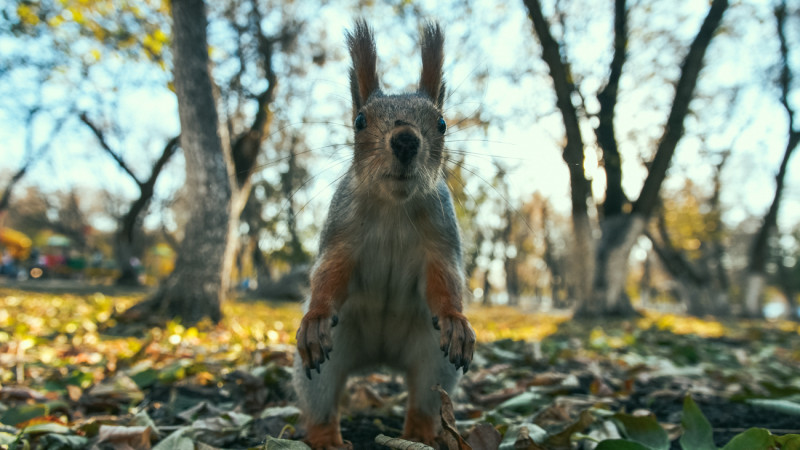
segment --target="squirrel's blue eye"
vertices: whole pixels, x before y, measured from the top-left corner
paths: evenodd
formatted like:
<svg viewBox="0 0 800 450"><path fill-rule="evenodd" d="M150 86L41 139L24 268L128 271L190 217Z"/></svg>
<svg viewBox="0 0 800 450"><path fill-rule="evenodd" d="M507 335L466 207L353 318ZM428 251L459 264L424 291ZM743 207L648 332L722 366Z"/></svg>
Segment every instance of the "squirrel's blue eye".
<svg viewBox="0 0 800 450"><path fill-rule="evenodd" d="M441 115L438 119L437 123L438 131L442 134L444 134L447 128L447 126L445 121Z"/></svg>
<svg viewBox="0 0 800 450"><path fill-rule="evenodd" d="M367 126L367 122L365 117L363 113L359 113L356 117L354 123L354 125L356 129L356 131L359 131L363 129Z"/></svg>

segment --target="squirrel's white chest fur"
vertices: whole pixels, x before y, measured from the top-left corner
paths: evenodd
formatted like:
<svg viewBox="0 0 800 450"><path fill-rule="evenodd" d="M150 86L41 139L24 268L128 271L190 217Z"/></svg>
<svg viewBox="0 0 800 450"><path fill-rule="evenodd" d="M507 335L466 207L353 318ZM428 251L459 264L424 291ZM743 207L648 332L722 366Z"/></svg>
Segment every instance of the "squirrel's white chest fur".
<svg viewBox="0 0 800 450"><path fill-rule="evenodd" d="M383 209L361 229L360 243L356 251L356 266L350 278L348 297L339 313L340 325L333 332L353 334L352 338L360 341L365 364L369 362L400 362L412 357L418 345L436 345L436 335L431 323L431 315L424 297L425 251L420 233L402 207Z"/></svg>

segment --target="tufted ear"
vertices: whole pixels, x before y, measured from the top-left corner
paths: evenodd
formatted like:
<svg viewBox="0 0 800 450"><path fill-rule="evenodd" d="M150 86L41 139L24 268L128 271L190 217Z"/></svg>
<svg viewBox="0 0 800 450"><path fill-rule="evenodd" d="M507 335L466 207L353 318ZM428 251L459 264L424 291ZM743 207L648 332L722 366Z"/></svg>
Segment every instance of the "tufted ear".
<svg viewBox="0 0 800 450"><path fill-rule="evenodd" d="M347 31L345 35L352 61L350 72L350 81L354 115L374 92L379 91L379 83L376 68L377 60L375 43L372 30L362 18L355 21L353 32Z"/></svg>
<svg viewBox="0 0 800 450"><path fill-rule="evenodd" d="M444 98L444 87L442 71L444 56L443 50L444 40L444 36L440 26L437 22L428 22L422 29L420 37L420 41L422 64L422 68L419 86L419 92L426 94L434 103L441 108Z"/></svg>

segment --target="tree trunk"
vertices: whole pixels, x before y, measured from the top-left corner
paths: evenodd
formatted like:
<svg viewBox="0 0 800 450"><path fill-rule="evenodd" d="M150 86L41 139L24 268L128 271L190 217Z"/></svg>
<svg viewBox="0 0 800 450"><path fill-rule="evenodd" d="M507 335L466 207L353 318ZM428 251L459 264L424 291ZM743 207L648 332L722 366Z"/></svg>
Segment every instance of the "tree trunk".
<svg viewBox="0 0 800 450"><path fill-rule="evenodd" d="M209 71L209 60L207 47L205 6L202 0L172 0L172 9L174 41L174 81L178 102L181 127L181 142L186 162L186 184L195 197L184 237L179 248L175 269L151 298L133 307L125 316L130 318L159 316L155 319L178 317L190 325L208 317L215 322L221 320L221 303L226 290L225 265L231 266L226 249L230 241L231 186L219 131L217 114Z"/></svg>
<svg viewBox="0 0 800 450"><path fill-rule="evenodd" d="M625 286L629 270L628 260L631 251L638 238L644 231L646 220L642 215L619 215L605 220L602 224L602 238L597 252L592 291L587 297L580 297L589 300L580 302L575 312L575 317L589 317L606 316L629 317L637 314L632 306L629 298L625 292Z"/></svg>
<svg viewBox="0 0 800 450"><path fill-rule="evenodd" d="M491 285L489 281L489 274L488 269L484 271L483 278L483 297L482 302L483 306L491 306L492 302L490 297Z"/></svg>
<svg viewBox="0 0 800 450"><path fill-rule="evenodd" d="M785 32L786 6L784 2L775 9L778 35L780 41L781 63L780 85L781 91L781 102L788 116L788 138L783 157L776 178L776 186L773 200L756 235L751 248L746 280L744 304L744 314L750 317L760 317L762 314L760 302L766 277L766 267L769 250L769 239L777 227L777 220L789 159L800 141L800 131L794 130L794 118L795 112L789 102L789 93L791 88L793 76L788 61L789 50Z"/></svg>
<svg viewBox="0 0 800 450"><path fill-rule="evenodd" d="M524 0L536 34L539 38L542 49L542 58L548 66L556 97L556 104L561 114L565 130L566 140L562 156L567 165L570 175L573 233L574 239L572 257L573 276L570 282L574 286L579 299L587 299L591 294L594 250L592 227L589 219L587 202L591 199L591 185L585 176L583 165L584 161L584 147L577 112L572 100L575 89L568 66L562 59L561 46L552 35L547 21L544 17L540 0Z"/></svg>

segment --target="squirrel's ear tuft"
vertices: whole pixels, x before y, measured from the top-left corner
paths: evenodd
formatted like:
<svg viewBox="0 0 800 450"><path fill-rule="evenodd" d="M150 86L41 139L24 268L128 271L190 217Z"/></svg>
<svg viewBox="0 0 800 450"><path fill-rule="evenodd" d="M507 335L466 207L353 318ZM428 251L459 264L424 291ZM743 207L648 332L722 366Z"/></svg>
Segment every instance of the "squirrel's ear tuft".
<svg viewBox="0 0 800 450"><path fill-rule="evenodd" d="M376 68L377 60L375 43L372 31L363 18L355 21L353 32L346 31L345 35L352 61L350 76L351 91L353 102L354 116L371 94L379 90L379 83Z"/></svg>
<svg viewBox="0 0 800 450"><path fill-rule="evenodd" d="M423 28L421 32L421 42L420 42L422 62L422 70L420 80L419 91L425 94L435 103L440 107L443 97L440 95L443 87L442 76L442 70L444 58L444 35L438 23L434 22L428 22Z"/></svg>

